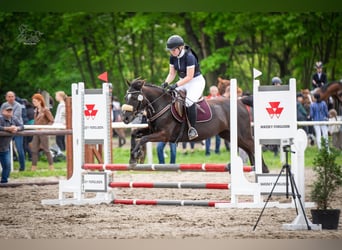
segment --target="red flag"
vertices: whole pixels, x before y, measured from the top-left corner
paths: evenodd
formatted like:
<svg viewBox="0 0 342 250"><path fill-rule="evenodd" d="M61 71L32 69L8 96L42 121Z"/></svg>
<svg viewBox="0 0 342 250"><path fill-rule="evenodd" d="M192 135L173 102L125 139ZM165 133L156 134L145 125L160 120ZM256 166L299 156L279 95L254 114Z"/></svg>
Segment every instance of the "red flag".
<svg viewBox="0 0 342 250"><path fill-rule="evenodd" d="M99 79L105 82L108 82L108 76L107 72L105 72L101 74L98 76L98 80Z"/></svg>

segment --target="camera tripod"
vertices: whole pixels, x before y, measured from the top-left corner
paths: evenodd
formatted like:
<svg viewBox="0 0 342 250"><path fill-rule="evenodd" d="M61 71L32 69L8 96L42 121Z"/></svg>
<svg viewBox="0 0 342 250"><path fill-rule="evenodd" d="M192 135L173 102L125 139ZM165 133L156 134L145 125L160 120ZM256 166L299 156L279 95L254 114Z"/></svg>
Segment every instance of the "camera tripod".
<svg viewBox="0 0 342 250"><path fill-rule="evenodd" d="M286 155L286 160L277 178L269 195L259 216L253 228L254 232L256 228L267 205L272 195L275 188L280 177L284 171L285 169L286 175L286 198L290 197L289 196L288 184L290 180L290 182L292 198L295 205L297 216L298 214L298 209L296 201L296 198L298 198L301 210L304 216L306 225L307 226L307 230L311 230L311 226L310 226L307 218L305 212L304 207L301 200L301 195L300 195L296 184L293 175L291 171L291 167L288 163L288 157L289 153L296 153L292 151L290 145L284 145L283 149Z"/></svg>

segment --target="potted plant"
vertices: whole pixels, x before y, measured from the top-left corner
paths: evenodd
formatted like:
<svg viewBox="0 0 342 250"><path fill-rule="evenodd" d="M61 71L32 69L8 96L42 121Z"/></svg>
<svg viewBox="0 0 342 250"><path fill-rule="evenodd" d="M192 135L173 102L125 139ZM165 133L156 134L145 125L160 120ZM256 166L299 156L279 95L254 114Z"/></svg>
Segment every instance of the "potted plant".
<svg viewBox="0 0 342 250"><path fill-rule="evenodd" d="M315 157L313 162L314 166L313 169L316 175L316 179L313 183L311 194L312 201L316 202L316 209L311 209L312 219L314 224L321 224L323 229L337 229L339 221L340 209L331 209L331 203L337 190L342 184L342 173L341 166L336 163L336 159L339 153L333 148L329 149L328 141L322 137L321 148L318 153Z"/></svg>

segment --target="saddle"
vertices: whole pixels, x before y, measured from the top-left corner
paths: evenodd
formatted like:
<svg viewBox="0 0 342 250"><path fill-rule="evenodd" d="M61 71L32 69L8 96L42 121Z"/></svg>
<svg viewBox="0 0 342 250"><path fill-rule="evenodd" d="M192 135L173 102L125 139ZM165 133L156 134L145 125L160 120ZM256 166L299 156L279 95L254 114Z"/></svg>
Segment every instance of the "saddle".
<svg viewBox="0 0 342 250"><path fill-rule="evenodd" d="M174 100L171 106L171 112L173 116L177 121L181 123L185 121L186 119L186 108L185 103L186 93L183 91L179 91L177 92L173 92L174 98ZM197 107L197 122L206 122L211 120L212 118L212 112L209 105L205 99L205 98L201 97L196 103Z"/></svg>

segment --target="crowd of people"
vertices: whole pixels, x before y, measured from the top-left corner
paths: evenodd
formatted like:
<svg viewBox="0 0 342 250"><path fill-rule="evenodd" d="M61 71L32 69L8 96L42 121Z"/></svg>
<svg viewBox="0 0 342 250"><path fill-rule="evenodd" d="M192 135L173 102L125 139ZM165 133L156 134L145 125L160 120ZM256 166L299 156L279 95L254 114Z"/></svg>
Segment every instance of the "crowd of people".
<svg viewBox="0 0 342 250"><path fill-rule="evenodd" d="M10 155L13 153L13 159L19 161L19 171L25 171L29 161L31 164L31 171L36 171L39 158L41 151L45 153L49 166L49 170L54 171L53 158L49 146L49 137L46 135L39 135L27 136L17 135L16 132L24 129L24 125L51 125L56 123L65 125L65 102L67 95L62 91L55 92L55 98L58 103L56 114L54 118L51 110L52 106L46 103L44 96L40 93L36 93L31 97L31 101L17 97L14 91L8 91L5 95L5 102L2 103L0 109L0 131L6 131L11 132L9 136L1 137L0 144L0 159L2 170L2 174L1 183L7 183L11 167ZM58 147L61 151L65 151L65 136L56 136L55 140ZM13 151L11 152L10 144L13 140Z"/></svg>

